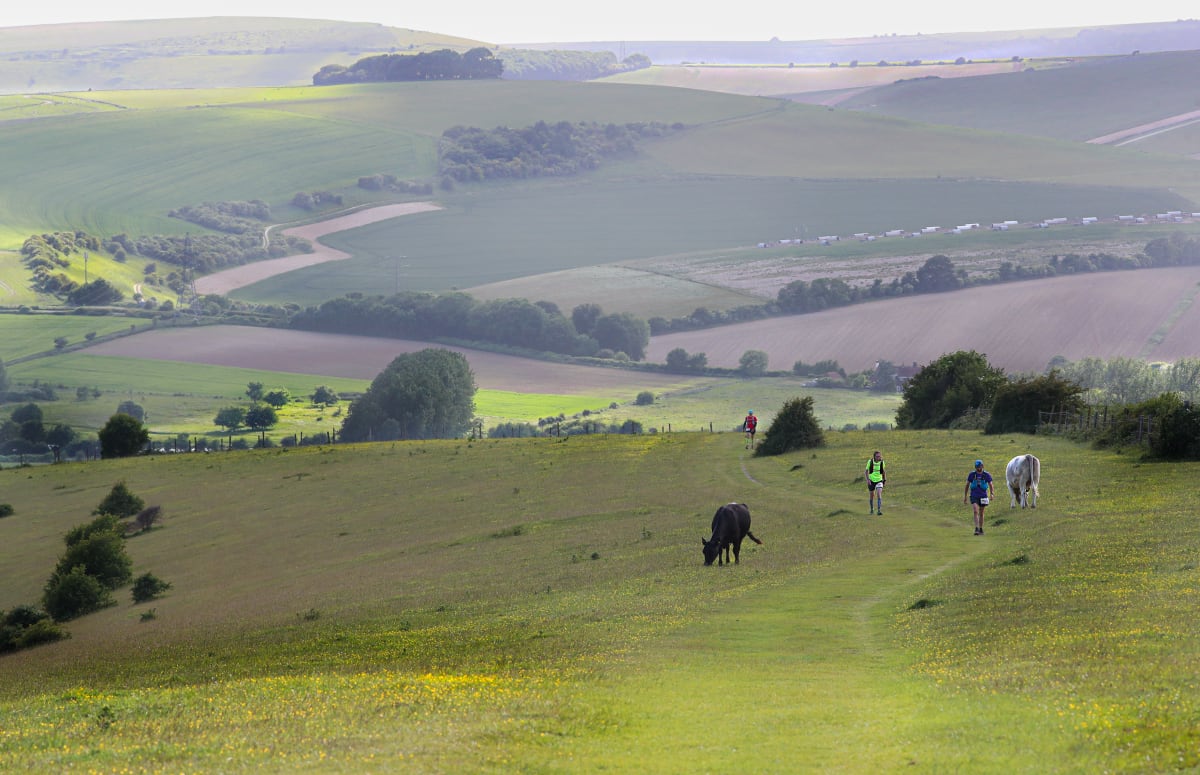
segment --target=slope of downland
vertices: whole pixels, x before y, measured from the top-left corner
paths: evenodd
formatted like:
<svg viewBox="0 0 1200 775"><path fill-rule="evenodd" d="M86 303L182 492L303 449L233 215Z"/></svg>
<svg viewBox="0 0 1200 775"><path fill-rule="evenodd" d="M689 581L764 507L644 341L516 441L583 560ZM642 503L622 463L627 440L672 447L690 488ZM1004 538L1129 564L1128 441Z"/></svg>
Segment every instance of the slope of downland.
<svg viewBox="0 0 1200 775"><path fill-rule="evenodd" d="M984 75L958 79L910 80L877 87L853 96L840 103L842 107L924 122L1082 142L1099 136L1196 110L1195 97L1185 73L1195 73L1200 66L1200 51L1180 51L1084 60L1069 67L1037 68L1035 64L1022 72Z"/></svg>
<svg viewBox="0 0 1200 775"><path fill-rule="evenodd" d="M313 75L326 64L348 65L372 53L415 52L446 48L462 51L480 44L462 38L368 23L312 19L237 17L210 17L204 18L119 21L0 28L0 53L7 63L0 75L0 93L19 93L34 87L41 91L189 88L311 84Z"/></svg>
<svg viewBox="0 0 1200 775"><path fill-rule="evenodd" d="M1 521L0 608L35 599L67 529L82 520L117 479L167 511L162 527L128 542L136 565L174 583L167 595L146 606L118 605L69 624L72 640L0 658L0 701L6 720L0 763L6 770L68 766L253 770L318 766L330 773L401 765L413 772L597 771L714 772L962 768L977 772L1064 771L1195 766L1193 673L1198 627L1187 603L1195 578L1190 515L1170 496L1196 476L1195 464L1131 468L1127 456L1093 452L1053 439L933 432L890 435L888 460L896 483L886 518L861 517L859 471L874 437L834 433L829 448L770 459L744 459L736 434L507 442L378 444L226 456L117 461L3 474L19 514ZM986 539L970 537L956 472L970 459L1001 460L1030 448L1045 460L1040 508L1033 512L993 511ZM717 505L731 498L750 502L762 547L747 545L738 567L703 568L695 544ZM713 714L727 716L726 734L713 737ZM1100 485L1078 493L1080 477Z"/></svg>

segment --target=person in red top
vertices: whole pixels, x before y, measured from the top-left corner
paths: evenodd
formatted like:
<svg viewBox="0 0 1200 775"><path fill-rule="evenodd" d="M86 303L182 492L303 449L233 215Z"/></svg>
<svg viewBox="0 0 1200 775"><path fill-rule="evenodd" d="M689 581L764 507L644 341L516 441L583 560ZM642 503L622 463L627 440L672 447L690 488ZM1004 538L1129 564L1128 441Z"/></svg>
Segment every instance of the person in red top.
<svg viewBox="0 0 1200 775"><path fill-rule="evenodd" d="M747 415L743 423L743 429L745 432L747 441L746 448L753 449L755 445L755 437L757 424L758 420L753 411L749 410Z"/></svg>

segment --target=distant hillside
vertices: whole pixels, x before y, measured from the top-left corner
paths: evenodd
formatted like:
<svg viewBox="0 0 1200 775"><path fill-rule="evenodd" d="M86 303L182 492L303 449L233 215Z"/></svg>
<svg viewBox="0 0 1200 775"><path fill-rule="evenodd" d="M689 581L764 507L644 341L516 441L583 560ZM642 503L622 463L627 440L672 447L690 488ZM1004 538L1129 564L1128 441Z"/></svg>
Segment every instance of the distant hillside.
<svg viewBox="0 0 1200 775"><path fill-rule="evenodd" d="M609 50L620 58L637 53L644 54L657 64L702 63L716 64L845 63L856 60L862 63L903 62L914 60L983 60L1003 58L1049 58L1067 56L1100 56L1141 52L1186 50L1195 48L1200 37L1200 20L1182 20L1174 22L993 32L972 32L925 35L882 35L866 38L830 40L782 41L777 38L765 41L605 41L522 43L520 48L541 49ZM995 23L999 28L1005 24L1003 7L997 9Z"/></svg>
<svg viewBox="0 0 1200 775"><path fill-rule="evenodd" d="M968 78L913 78L863 91L840 102L838 106L918 121L1074 141L1085 141L1135 126L1191 112L1198 108L1194 74L1200 72L1200 51L1191 51L1131 54L1079 61L1071 66L1042 68L1031 62L1020 72L987 74ZM1192 45L1200 46L1200 31ZM1190 151L1200 152L1200 145Z"/></svg>
<svg viewBox="0 0 1200 775"><path fill-rule="evenodd" d="M475 41L433 33L366 23L308 19L215 17L207 18L108 22L0 28L0 55L6 63L0 70L0 93L17 93L111 89L196 88L219 86L301 85L311 83L312 74L327 64L350 64L364 55L446 49L465 51L480 44Z"/></svg>

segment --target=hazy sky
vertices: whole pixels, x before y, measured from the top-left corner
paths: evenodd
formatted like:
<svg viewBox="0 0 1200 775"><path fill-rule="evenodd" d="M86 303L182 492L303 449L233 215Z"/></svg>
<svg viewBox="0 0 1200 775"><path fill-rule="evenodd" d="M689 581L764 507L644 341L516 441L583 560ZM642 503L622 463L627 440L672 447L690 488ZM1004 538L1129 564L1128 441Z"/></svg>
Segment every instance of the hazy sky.
<svg viewBox="0 0 1200 775"><path fill-rule="evenodd" d="M581 3L566 0L433 0L385 3L374 0L179 0L111 0L95 3L9 1L0 12L0 27L92 21L218 16L265 16L365 21L459 36L491 43L602 40L801 40L835 37L1069 27L1173 20L1200 17L1196 0L1157 0L1141 3L1107 3L1088 0L1012 0L1000 3L941 0L906 2L895 0L826 1L762 0L678 2L674 0L603 0Z"/></svg>

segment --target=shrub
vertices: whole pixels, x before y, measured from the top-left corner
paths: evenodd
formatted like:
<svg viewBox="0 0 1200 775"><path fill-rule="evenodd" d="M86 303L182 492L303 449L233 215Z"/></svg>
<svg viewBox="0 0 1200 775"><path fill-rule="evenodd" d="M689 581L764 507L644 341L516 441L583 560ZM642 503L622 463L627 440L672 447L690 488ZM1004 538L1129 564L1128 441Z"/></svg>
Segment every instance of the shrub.
<svg viewBox="0 0 1200 775"><path fill-rule="evenodd" d="M142 531L148 530L160 519L162 510L160 506L155 505L145 508L138 512L134 520L139 529Z"/></svg>
<svg viewBox="0 0 1200 775"><path fill-rule="evenodd" d="M132 562L125 550L123 534L114 531L100 530L69 546L56 567L55 575L60 576L78 567L83 568L85 573L94 578L106 589L115 589L129 582L132 577Z"/></svg>
<svg viewBox="0 0 1200 775"><path fill-rule="evenodd" d="M645 405L650 405L654 403L654 394L650 391L642 391L637 394L635 403L640 406Z"/></svg>
<svg viewBox="0 0 1200 775"><path fill-rule="evenodd" d="M35 623L24 630L14 642L17 649L29 648L41 644L59 641L70 637L69 633L53 620L46 618Z"/></svg>
<svg viewBox="0 0 1200 775"><path fill-rule="evenodd" d="M149 573L145 573L134 580L131 593L133 601L137 603L148 601L157 597L171 588L171 584L160 579Z"/></svg>
<svg viewBox="0 0 1200 775"><path fill-rule="evenodd" d="M14 513L14 509L12 505L7 503L2 503L0 506L0 518L10 516Z"/></svg>
<svg viewBox="0 0 1200 775"><path fill-rule="evenodd" d="M45 609L55 621L66 621L114 604L113 600L109 592L99 580L88 574L83 566L75 566L66 574L56 572L47 583L44 591L43 602Z"/></svg>
<svg viewBox="0 0 1200 775"><path fill-rule="evenodd" d="M807 396L803 398L794 398L787 401L771 423L762 442L755 450L755 456L779 455L792 450L823 446L825 442L822 429L813 412L813 397Z"/></svg>
<svg viewBox="0 0 1200 775"><path fill-rule="evenodd" d="M94 509L93 514L109 514L124 518L133 517L145 508L144 500L130 492L123 480L115 484L103 501Z"/></svg>

